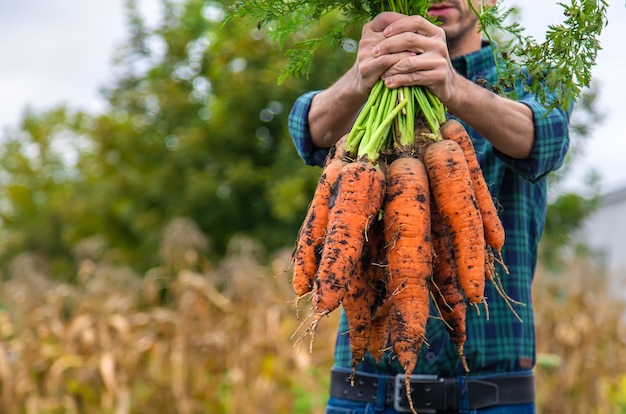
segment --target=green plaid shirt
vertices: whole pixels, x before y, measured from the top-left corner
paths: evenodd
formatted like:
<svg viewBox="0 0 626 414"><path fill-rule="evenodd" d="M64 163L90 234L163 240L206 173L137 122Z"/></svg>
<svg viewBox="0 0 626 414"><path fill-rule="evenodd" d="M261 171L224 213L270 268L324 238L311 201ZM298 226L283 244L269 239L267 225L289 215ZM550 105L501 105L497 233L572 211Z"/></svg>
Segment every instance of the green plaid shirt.
<svg viewBox="0 0 626 414"><path fill-rule="evenodd" d="M489 309L489 320L483 307L479 315L474 307L468 308L467 323L467 339L464 349L471 375L482 375L532 369L535 362L535 334L531 288L537 257L537 249L543 230L547 204L546 198L548 173L560 167L564 159L569 143L568 125L570 113L556 109L548 113L541 103L518 87L519 101L527 105L534 114L535 139L530 158L523 160L513 159L500 152L473 129L464 124L473 140L480 164L492 195L500 205L500 213L507 239L502 254L511 274L506 275L503 270L498 269L508 296L527 305L514 307L523 322L518 320L491 284L487 284L485 293ZM455 345L450 339L443 323L431 317L427 326L427 345L422 347L415 373L439 375L443 377L464 375ZM299 155L309 165L321 165L328 150L314 148L309 134L308 113L315 91L303 95L295 103L289 116L289 128ZM490 85L497 80L492 46L485 46L479 51L456 58L452 62L456 70L469 79L484 78ZM347 322L344 314L341 318L335 351L335 365L349 369L351 362ZM369 356L359 365L359 371L393 375L404 372L390 353L381 363L377 363ZM431 307L431 316L437 312Z"/></svg>

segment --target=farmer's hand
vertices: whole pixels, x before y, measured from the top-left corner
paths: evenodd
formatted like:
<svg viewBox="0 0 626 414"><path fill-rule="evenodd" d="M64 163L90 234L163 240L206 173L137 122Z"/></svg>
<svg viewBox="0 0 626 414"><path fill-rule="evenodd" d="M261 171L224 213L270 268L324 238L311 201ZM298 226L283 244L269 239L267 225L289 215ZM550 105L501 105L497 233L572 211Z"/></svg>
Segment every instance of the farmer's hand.
<svg viewBox="0 0 626 414"><path fill-rule="evenodd" d="M451 64L444 31L421 16L406 16L394 13L382 13L364 27L364 34L368 36L363 39L359 49L359 60L362 74L366 80L378 75L382 77L389 88L396 88L401 86L418 85L427 87L445 103L450 97L454 89L453 85L458 76Z"/></svg>
<svg viewBox="0 0 626 414"><path fill-rule="evenodd" d="M383 31L393 23L394 31L397 23L408 17L399 13L389 12L383 12L363 26L361 39L358 48L358 55L355 67L358 78L358 88L359 92L366 96L374 85L388 69L398 64L408 57L415 56L415 53L409 50L406 46L403 48L398 45L400 38L392 38ZM401 66L397 70L398 75L403 70ZM399 25L398 29L404 26Z"/></svg>

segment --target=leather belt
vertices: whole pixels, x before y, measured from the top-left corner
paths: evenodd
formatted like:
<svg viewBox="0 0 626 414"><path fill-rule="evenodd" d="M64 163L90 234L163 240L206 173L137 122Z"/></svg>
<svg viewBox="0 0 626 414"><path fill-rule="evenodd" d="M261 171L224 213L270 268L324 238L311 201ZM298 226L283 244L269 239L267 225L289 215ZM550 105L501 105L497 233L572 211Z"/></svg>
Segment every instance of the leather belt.
<svg viewBox="0 0 626 414"><path fill-rule="evenodd" d="M473 378L469 377L453 378L440 378L428 375L412 375L411 380L411 395L415 410L421 414L451 411L458 411L460 407L460 394L467 391L469 400L469 409L474 410L492 406L531 403L535 402L535 391L534 376L530 373L526 374ZM337 398L376 404L380 388L384 386L385 406L393 406L397 412L410 412L409 404L405 391L405 374L399 374L395 376L383 376L374 374L358 373L352 379L350 370L332 369L331 376L330 395Z"/></svg>

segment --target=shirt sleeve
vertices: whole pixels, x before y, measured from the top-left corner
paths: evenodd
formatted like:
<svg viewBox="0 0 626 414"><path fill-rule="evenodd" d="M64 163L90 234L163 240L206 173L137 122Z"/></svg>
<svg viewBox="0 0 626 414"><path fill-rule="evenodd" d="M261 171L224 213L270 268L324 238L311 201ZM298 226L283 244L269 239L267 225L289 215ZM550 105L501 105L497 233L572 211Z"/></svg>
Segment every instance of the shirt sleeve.
<svg viewBox="0 0 626 414"><path fill-rule="evenodd" d="M533 95L527 94L518 100L532 110L535 134L533 146L530 155L527 159L518 159L512 158L494 148L494 153L511 168L526 179L532 182L536 182L542 179L549 173L559 168L563 164L569 145L569 119L572 107L565 111L558 107L549 111L544 104L539 103Z"/></svg>
<svg viewBox="0 0 626 414"><path fill-rule="evenodd" d="M318 166L322 166L325 160L329 150L328 148L316 148L312 141L309 128L308 116L313 98L319 91L312 91L304 94L297 99L294 104L289 115L288 122L289 131L298 154L304 161L307 165Z"/></svg>

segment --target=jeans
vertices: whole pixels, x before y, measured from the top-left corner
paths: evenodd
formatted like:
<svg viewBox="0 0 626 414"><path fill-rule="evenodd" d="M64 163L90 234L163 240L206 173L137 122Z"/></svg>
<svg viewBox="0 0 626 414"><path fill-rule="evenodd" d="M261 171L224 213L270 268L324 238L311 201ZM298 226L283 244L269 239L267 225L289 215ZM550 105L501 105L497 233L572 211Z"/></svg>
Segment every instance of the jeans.
<svg viewBox="0 0 626 414"><path fill-rule="evenodd" d="M385 387L383 383L379 389L379 394L376 403L371 403L359 402L331 397L328 402L326 410L326 414L396 414L398 413L393 406L385 406ZM536 414L535 403L523 403L525 404L503 405L494 406L475 410L467 408L454 412L447 412L444 414ZM467 393L461 393L460 407L468 407L468 400ZM386 381L381 376L381 382Z"/></svg>

